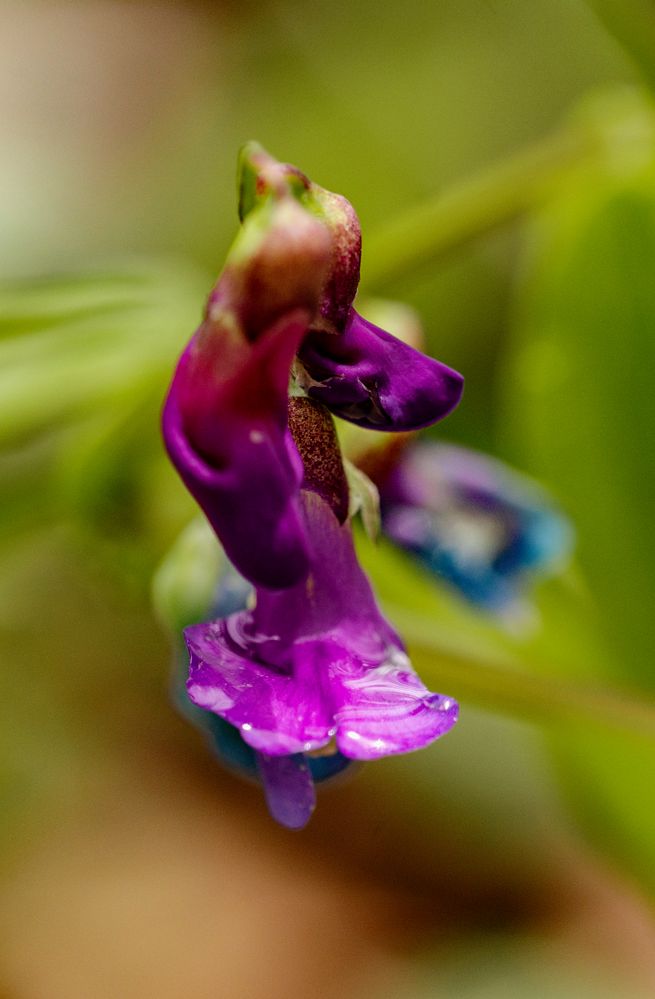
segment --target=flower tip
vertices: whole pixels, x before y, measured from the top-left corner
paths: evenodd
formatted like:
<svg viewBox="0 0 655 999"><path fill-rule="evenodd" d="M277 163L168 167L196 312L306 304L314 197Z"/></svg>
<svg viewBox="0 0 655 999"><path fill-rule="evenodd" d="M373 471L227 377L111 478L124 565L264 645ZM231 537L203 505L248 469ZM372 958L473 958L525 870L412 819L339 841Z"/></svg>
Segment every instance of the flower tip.
<svg viewBox="0 0 655 999"><path fill-rule="evenodd" d="M262 753L257 753L257 760L268 808L271 815L277 822L291 830L300 830L306 826L313 813L316 803L316 794L309 764L302 754L282 756L268 756Z"/></svg>
<svg viewBox="0 0 655 999"><path fill-rule="evenodd" d="M239 166L245 161L252 161L259 157L272 158L266 149L257 140L251 139L244 143L239 150L238 155Z"/></svg>
<svg viewBox="0 0 655 999"><path fill-rule="evenodd" d="M242 223L255 205L257 200L257 179L266 161L275 162L268 152L256 140L250 140L241 147L238 154L237 171L238 215Z"/></svg>
<svg viewBox="0 0 655 999"><path fill-rule="evenodd" d="M278 200L290 196L301 202L311 187L310 181L297 167L277 160L258 143L252 139L239 150L237 177L238 205L239 216L241 223L259 203L270 197Z"/></svg>

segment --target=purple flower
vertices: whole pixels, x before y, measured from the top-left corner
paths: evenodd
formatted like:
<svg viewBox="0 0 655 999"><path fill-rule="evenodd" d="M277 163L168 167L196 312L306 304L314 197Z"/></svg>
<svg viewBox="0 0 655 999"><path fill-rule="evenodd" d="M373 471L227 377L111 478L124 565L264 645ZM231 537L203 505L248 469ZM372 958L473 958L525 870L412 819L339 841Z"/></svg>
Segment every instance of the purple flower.
<svg viewBox="0 0 655 999"><path fill-rule="evenodd" d="M551 573L565 561L572 545L572 531L564 516L557 510L543 489L496 459L456 446L431 443L411 444L379 483L383 530L395 543L416 555L428 569L451 584L469 601L488 610L504 613L520 608L527 585L534 577Z"/></svg>
<svg viewBox="0 0 655 999"><path fill-rule="evenodd" d="M362 319L351 309L359 274L360 232L355 213L347 201L312 184L297 169L277 162L253 145L242 156L240 213L244 224L209 301L204 321L180 359L164 408L163 431L169 455L190 492L202 508L235 568L254 586L255 606L185 629L190 659L188 697L213 720L209 726L218 753L252 769L264 786L270 810L281 823L294 828L305 825L314 806L314 781L342 769L351 760L368 760L421 748L449 730L458 718L454 700L427 691L412 669L400 638L382 616L355 555L349 523L349 491L330 410L364 426L388 430L410 430L439 419L455 406L462 391L462 377Z"/></svg>

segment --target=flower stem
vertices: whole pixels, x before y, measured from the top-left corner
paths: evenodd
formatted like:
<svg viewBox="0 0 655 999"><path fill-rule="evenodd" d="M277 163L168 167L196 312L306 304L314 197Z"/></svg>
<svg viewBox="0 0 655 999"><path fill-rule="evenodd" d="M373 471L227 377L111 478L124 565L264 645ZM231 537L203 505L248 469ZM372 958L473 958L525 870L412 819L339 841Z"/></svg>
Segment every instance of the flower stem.
<svg viewBox="0 0 655 999"><path fill-rule="evenodd" d="M567 127L547 138L480 172L405 212L382 227L367 240L364 257L365 266L360 287L364 292L375 291L419 266L427 264L481 235L518 217L542 203L563 176L598 153L599 144L591 132Z"/></svg>
<svg viewBox="0 0 655 999"><path fill-rule="evenodd" d="M592 8L603 25L622 47L639 70L651 90L655 90L655 3L651 0L587 0L588 4Z"/></svg>
<svg viewBox="0 0 655 999"><path fill-rule="evenodd" d="M655 702L651 699L612 687L592 686L582 682L531 672L525 664L503 656L486 656L458 651L434 635L434 630L410 612L385 604L390 617L407 638L411 657L426 681L435 682L453 696L488 710L495 710L523 720L542 724L562 721L591 723L655 740Z"/></svg>

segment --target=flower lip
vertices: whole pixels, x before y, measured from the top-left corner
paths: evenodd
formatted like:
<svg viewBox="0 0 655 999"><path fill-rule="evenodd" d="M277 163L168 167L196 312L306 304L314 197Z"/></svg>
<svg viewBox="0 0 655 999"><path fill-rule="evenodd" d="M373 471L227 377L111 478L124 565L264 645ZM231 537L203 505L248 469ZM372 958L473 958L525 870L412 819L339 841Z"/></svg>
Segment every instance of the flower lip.
<svg viewBox="0 0 655 999"><path fill-rule="evenodd" d="M315 493L302 492L303 510L313 542L309 580L279 593L258 589L255 607L222 620L191 626L185 633L191 663L187 690L193 703L221 716L240 731L243 740L256 750L271 757L312 752L330 744L334 737L340 754L351 759L368 760L421 748L448 731L457 719L457 706L453 699L430 693L414 673L398 637L380 613L368 582L356 560L349 525L341 526L324 500Z"/></svg>
<svg viewBox="0 0 655 999"><path fill-rule="evenodd" d="M193 704L216 713L238 729L244 741L254 749L271 757L310 753L329 745L334 736L340 754L354 760L372 760L421 748L447 732L457 721L457 703L450 698L428 692L411 668L402 648L389 646L378 662L362 659L343 634L336 640L303 640L287 651L293 658L293 668L288 674L260 661L253 649L244 643L238 652L225 630L230 624L218 622L187 628L185 635L192 659L187 689Z"/></svg>
<svg viewBox="0 0 655 999"><path fill-rule="evenodd" d="M353 768L353 762L337 751L315 757L301 754L278 757L269 757L257 752L244 741L238 729L213 712L201 709L191 702L187 695L184 681L188 667L187 657L178 650L175 659L172 687L173 700L180 713L204 734L217 758L231 771L250 781L260 782L263 786L270 813L280 823L290 829L302 829L311 817L316 801L313 784L334 781ZM229 578L230 591L235 586L234 569ZM247 586L241 577L236 576L242 586ZM230 603L235 594L230 593Z"/></svg>
<svg viewBox="0 0 655 999"><path fill-rule="evenodd" d="M306 388L309 395L326 405L334 414L368 429L390 431L412 431L428 426L447 416L459 403L463 390L463 377L448 366L423 354L366 320L351 308L343 333L336 335L312 330L304 340L299 351L299 357L306 374Z"/></svg>

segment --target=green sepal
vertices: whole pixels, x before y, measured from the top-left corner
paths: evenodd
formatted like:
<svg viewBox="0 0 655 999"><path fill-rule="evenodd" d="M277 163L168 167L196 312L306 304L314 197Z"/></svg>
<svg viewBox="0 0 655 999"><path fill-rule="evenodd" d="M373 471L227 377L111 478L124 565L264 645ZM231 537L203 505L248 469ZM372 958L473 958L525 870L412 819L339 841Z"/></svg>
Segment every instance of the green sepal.
<svg viewBox="0 0 655 999"><path fill-rule="evenodd" d="M345 457L343 461L349 488L350 499L348 516L351 521L359 513L366 533L373 541L380 535L380 513L379 494L377 488L369 477Z"/></svg>
<svg viewBox="0 0 655 999"><path fill-rule="evenodd" d="M242 223L258 206L290 196L307 210L333 228L342 222L343 210L343 199L312 181L297 167L277 160L255 141L250 141L239 150L237 174L238 206L239 219Z"/></svg>
<svg viewBox="0 0 655 999"><path fill-rule="evenodd" d="M260 205L271 199L276 200L290 195L306 208L319 216L324 215L321 207L313 193L315 186L299 169L291 165L277 161L257 141L250 141L239 150L237 175L238 203L239 218L242 223L256 206Z"/></svg>

